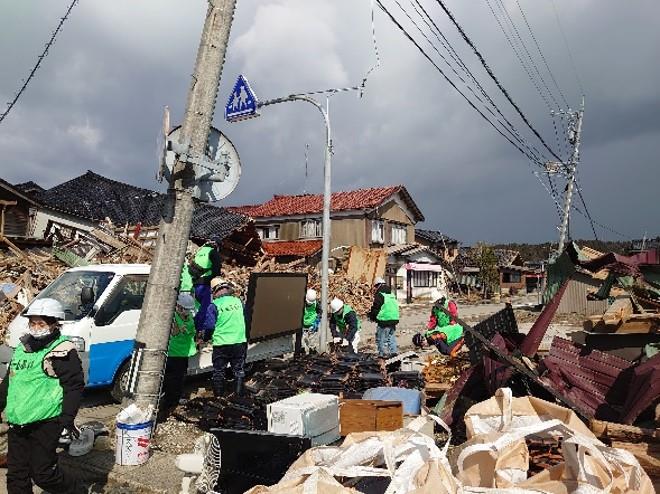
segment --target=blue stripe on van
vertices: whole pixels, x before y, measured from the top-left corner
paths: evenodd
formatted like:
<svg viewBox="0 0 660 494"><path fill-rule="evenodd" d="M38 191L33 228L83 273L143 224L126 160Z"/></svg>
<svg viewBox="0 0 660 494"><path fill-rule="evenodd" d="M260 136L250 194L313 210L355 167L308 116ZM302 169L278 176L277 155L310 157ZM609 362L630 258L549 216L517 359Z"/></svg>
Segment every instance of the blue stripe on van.
<svg viewBox="0 0 660 494"><path fill-rule="evenodd" d="M134 346L134 339L120 341L94 344L90 346L89 359L89 370L87 387L92 387L108 385L112 384L116 373L122 363L130 357Z"/></svg>

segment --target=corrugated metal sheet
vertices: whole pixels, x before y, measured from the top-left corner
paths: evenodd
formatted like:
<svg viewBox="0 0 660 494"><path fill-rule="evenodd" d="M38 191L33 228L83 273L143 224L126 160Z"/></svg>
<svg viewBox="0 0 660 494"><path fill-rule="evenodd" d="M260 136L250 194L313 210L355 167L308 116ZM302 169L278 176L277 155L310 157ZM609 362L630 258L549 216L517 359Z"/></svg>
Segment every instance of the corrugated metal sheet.
<svg viewBox="0 0 660 494"><path fill-rule="evenodd" d="M569 284L558 308L557 313L561 314L574 313L582 314L586 316L602 314L606 311L608 305L606 300L598 301L592 301L587 299L588 293L598 290L598 284L587 277L576 273L575 279L570 280Z"/></svg>

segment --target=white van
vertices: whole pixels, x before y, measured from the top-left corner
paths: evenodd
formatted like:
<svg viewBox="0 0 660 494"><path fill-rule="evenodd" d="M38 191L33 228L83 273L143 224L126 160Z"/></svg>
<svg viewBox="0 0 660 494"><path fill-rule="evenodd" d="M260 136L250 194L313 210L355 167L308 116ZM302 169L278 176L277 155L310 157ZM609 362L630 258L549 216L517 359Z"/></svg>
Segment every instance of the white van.
<svg viewBox="0 0 660 494"><path fill-rule="evenodd" d="M40 293L35 298L54 298L62 303L65 313L65 319L62 323L62 331L75 345L81 358L86 377L86 388L92 388L112 386L112 394L115 399L120 399L127 378L150 267L144 264L104 264L78 267L67 270ZM295 326L288 331L276 330L269 333L266 338L249 339L247 362L252 362L292 352L294 348L293 334L298 330ZM21 336L28 331L27 318L21 314L10 323L5 343L0 348L0 373L3 378L8 364ZM189 374L197 374L212 370L211 354L212 348L209 343L190 361ZM248 307L255 306L248 295ZM305 295L302 290L300 299Z"/></svg>

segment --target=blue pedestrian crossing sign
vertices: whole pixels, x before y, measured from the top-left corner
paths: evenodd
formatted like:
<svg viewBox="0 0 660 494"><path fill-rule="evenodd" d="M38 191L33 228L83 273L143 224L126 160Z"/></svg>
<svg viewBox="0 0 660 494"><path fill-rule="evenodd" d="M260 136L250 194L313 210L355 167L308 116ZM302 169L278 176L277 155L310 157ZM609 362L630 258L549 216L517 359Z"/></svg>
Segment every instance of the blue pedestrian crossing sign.
<svg viewBox="0 0 660 494"><path fill-rule="evenodd" d="M225 117L228 122L234 122L258 116L257 110L258 106L258 99L250 87L249 82L241 75L239 75L232 92L225 107Z"/></svg>

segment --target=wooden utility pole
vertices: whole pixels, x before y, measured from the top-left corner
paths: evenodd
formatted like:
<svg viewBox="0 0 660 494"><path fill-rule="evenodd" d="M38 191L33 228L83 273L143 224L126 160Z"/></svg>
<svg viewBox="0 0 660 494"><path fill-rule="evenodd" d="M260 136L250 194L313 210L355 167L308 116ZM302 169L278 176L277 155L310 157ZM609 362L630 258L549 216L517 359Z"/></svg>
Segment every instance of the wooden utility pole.
<svg viewBox="0 0 660 494"><path fill-rule="evenodd" d="M190 159L198 159L205 154L215 107L215 103L235 8L236 0L210 0L199 47L178 144L186 149L174 165L160 227L155 253L147 286L137 334L133 362L136 367L131 374L136 377L135 390L135 402L142 407L152 405L156 408L159 400L166 359L171 323L191 226L194 204L191 190L196 178Z"/></svg>

